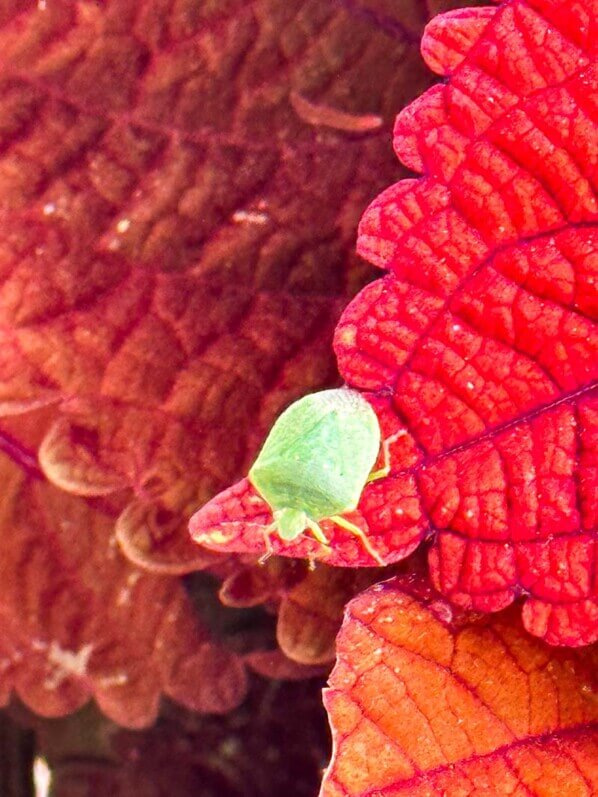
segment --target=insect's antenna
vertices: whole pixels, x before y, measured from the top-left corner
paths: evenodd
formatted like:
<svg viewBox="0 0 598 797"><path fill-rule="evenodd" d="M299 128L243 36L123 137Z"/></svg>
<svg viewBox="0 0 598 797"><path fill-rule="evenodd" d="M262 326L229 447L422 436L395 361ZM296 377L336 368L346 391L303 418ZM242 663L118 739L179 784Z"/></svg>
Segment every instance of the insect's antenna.
<svg viewBox="0 0 598 797"><path fill-rule="evenodd" d="M380 555L372 546L369 540L361 528L342 517L337 515L329 517L330 520L340 527L348 531L359 539L365 549L368 553L379 565L384 566L386 564Z"/></svg>

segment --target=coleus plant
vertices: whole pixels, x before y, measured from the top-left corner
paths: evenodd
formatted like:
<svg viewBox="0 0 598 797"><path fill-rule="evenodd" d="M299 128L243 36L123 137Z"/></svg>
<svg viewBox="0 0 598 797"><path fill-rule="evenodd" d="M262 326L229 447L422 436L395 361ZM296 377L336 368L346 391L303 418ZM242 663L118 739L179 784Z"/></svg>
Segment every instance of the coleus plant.
<svg viewBox="0 0 598 797"><path fill-rule="evenodd" d="M248 668L289 679L312 674L272 648L242 649L235 656L214 639L188 598L179 575L208 566L233 579L246 563L218 556L189 542L186 526L190 511L242 473L281 407L300 394L338 380L330 341L342 307L368 279L368 269L354 252L355 228L367 199L402 172L389 154L387 126L393 111L431 82L417 52L423 19L418 4L409 2L395 13L367 14L356 8L270 0L203 3L120 0L110 2L9 0L0 10L0 438L5 488L1 497L0 692L2 703L14 694L44 717L64 714L93 696L109 717L133 728L154 722L162 694L199 711L226 711L244 697ZM337 615L325 637L328 660Z"/></svg>
<svg viewBox="0 0 598 797"><path fill-rule="evenodd" d="M334 565L354 567L401 560L424 539L429 539L431 581L456 605L480 611L498 611L524 595L523 618L528 630L552 644L585 645L598 636L598 585L596 581L596 474L598 339L597 329L596 128L592 126L593 98L587 90L596 70L593 3L511 2L500 7L458 11L440 17L429 25L421 49L431 67L448 76L447 83L432 88L399 115L395 127L395 150L405 164L427 176L394 184L373 202L361 220L358 249L389 275L366 286L343 313L336 330L335 347L342 376L351 387L364 391L378 414L383 437L390 441L390 476L367 485L351 521L361 527L376 555L336 523L323 524L330 546L304 536L296 543L275 539L274 550L282 555L313 557ZM193 517L190 528L195 539L214 548L236 551L260 549L264 544L258 528L271 522L271 510L247 479L217 496Z"/></svg>
<svg viewBox="0 0 598 797"><path fill-rule="evenodd" d="M594 649L582 649L598 637L598 585L596 578L598 395L596 181L598 165L595 96L587 88L596 84L596 3L513 2L494 8L457 11L430 23L421 46L428 65L448 78L399 114L395 127L395 150L404 163L426 176L396 184L374 200L360 224L359 251L389 275L363 289L341 316L334 339L340 370L348 385L363 391L378 414L383 436L392 442L389 478L366 486L351 522L359 525L378 556L335 523L322 523L327 545L307 535L295 541L271 536L274 552L352 568L400 560L427 539L432 588L400 581L377 585L350 602L337 644L337 661L325 698L334 735L333 757L322 787L321 797L518 793L535 794L594 794L598 786ZM272 509L247 478L212 500L191 519L192 537L215 550L263 551L263 528L272 523ZM494 614L520 597L525 630L553 645L580 647L579 653L557 651L527 637L517 617L519 607L483 619L455 618L455 607Z"/></svg>
<svg viewBox="0 0 598 797"><path fill-rule="evenodd" d="M522 632L516 610L482 617L458 612L455 605L493 613L523 594L527 628L554 644L581 646L595 633L595 588L590 581L595 499L595 422L590 395L596 351L593 250L595 135L590 104L595 37L592 3L515 3L437 18L421 44L428 64L450 78L404 111L396 125L396 148L404 163L427 177L396 185L374 203L361 224L360 252L390 273L364 290L340 320L335 345L342 377L372 403L390 449L391 476L368 486L353 517L388 567L381 571L358 540L329 527L330 551L309 542L273 545L280 555L326 561L311 571L291 560L255 565L270 512L244 482L219 496L193 522L201 546L190 545L182 529L184 515L248 467L272 419L295 397L334 380L328 339L341 308L364 281L364 270L350 253L355 222L367 198L402 174L389 163L383 117L426 84L414 55L423 14L415 3L394 19L387 3L212 3L8 3L0 13L2 116L2 415L27 415L37 428L29 451L22 422L4 421L3 447L33 481L7 466L3 540L7 552L4 612L8 674L0 683L0 700L13 689L41 714L66 714L93 694L109 717L135 727L153 721L161 693L197 710L233 708L247 689L245 666L282 679L301 677L300 669L276 650L232 656L197 622L176 575L209 565L225 579L220 595L228 605L266 604L277 613L277 643L312 676L334 656L334 639L345 600L391 572L426 539L433 578L445 597L407 578L364 593L349 604L327 702L335 738L335 754L322 788L327 795L492 793L499 783L517 794L591 793L596 784L590 651L552 648ZM148 777L158 758L150 752L149 761L106 780L170 794L171 778ZM127 633L146 622L144 594L158 597L148 625L177 610L157 633ZM47 639L44 595L81 595L76 611L58 600ZM177 736L160 760L191 754ZM74 766L62 774L75 793L85 780ZM195 776L215 765L209 753L196 763ZM221 561L211 550L250 554ZM114 553L114 517L119 546L133 566ZM281 52L294 69L281 69Z"/></svg>

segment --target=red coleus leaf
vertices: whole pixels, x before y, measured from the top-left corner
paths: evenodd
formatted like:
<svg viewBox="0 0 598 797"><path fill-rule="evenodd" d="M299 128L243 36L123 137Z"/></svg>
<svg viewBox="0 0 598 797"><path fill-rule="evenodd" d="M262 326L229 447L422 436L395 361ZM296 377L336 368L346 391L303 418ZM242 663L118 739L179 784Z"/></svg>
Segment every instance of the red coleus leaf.
<svg viewBox="0 0 598 797"><path fill-rule="evenodd" d="M214 641L198 621L180 580L146 573L128 562L117 549L113 533L114 515L79 498L70 496L38 478L29 478L5 456L0 454L0 472L3 492L0 517L0 703L6 703L12 690L33 710L44 717L68 714L93 697L105 714L127 728L151 725L157 715L160 698L164 694L199 712L225 712L237 706L246 694L247 680L243 660Z"/></svg>
<svg viewBox="0 0 598 797"><path fill-rule="evenodd" d="M334 752L322 786L321 797L430 797L508 794L553 797L572 795L591 797L598 789L598 709L592 687L597 662L596 650L568 651L552 648L526 635L514 611L488 617L476 625L454 626L449 605L441 597L396 580L374 586L350 602L338 641L337 661L324 697L333 730Z"/></svg>
<svg viewBox="0 0 598 797"><path fill-rule="evenodd" d="M7 0L0 14L0 412L9 415L52 404L39 454L44 472L58 487L78 495L97 496L128 489L129 500L116 524L119 542L128 556L142 566L165 572L185 572L207 565L215 556L189 543L185 522L191 510L243 473L280 408L298 395L337 380L330 342L341 309L367 278L367 270L354 254L356 224L369 198L401 173L386 144L393 112L430 82L416 48L425 17L419 2L405 0L386 13L383 0L362 7L341 3L222 0L208 3L124 0L27 2Z"/></svg>
<svg viewBox="0 0 598 797"><path fill-rule="evenodd" d="M598 636L596 525L598 414L596 379L598 372L598 249L596 183L598 161L594 95L589 89L596 81L596 1L512 0L495 9L461 10L438 18L428 26L421 48L429 64L448 79L430 90L400 114L395 125L395 150L405 164L427 176L393 185L374 201L361 221L358 250L389 275L367 286L346 309L336 329L335 346L341 374L350 386L365 391L378 409L384 437L392 437L390 478L367 486L354 518L385 562L397 561L427 536L434 536L429 559L434 583L459 606L493 612L526 594L523 616L528 630L554 644L584 645ZM243 519L263 523L267 510L242 482L204 508L191 525L195 537L223 550L257 549L260 535ZM332 553L310 541L273 547L278 554L309 555L340 566L375 563L350 535L330 529Z"/></svg>

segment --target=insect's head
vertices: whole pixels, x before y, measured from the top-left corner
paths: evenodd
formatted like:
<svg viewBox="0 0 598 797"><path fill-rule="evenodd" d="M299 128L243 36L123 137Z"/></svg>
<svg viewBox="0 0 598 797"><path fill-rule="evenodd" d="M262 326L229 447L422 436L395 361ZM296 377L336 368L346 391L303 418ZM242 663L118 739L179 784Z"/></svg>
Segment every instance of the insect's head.
<svg viewBox="0 0 598 797"><path fill-rule="evenodd" d="M274 511L274 518L276 525L276 530L280 537L285 540L295 540L306 529L308 522L308 515L302 510L291 508L286 508Z"/></svg>

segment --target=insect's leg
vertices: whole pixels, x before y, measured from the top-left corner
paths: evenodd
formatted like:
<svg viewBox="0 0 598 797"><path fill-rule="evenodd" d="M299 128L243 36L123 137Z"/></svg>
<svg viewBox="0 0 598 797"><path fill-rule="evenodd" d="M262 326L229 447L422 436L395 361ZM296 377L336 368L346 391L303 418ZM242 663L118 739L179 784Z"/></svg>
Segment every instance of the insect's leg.
<svg viewBox="0 0 598 797"><path fill-rule="evenodd" d="M384 463L383 467L371 472L368 477L367 482L368 483L388 476L390 472L390 446L399 438L405 434L404 430L400 430L399 432L385 439L382 444L382 447Z"/></svg>
<svg viewBox="0 0 598 797"><path fill-rule="evenodd" d="M271 536L272 532L276 529L276 522L275 522L264 528L262 527L263 534L266 547L266 553L261 556L258 560L258 564L264 565L273 554L273 550L271 540Z"/></svg>
<svg viewBox="0 0 598 797"><path fill-rule="evenodd" d="M326 547L331 547L329 542L318 523L309 519L307 521L307 525L310 530L317 541L321 544Z"/></svg>
<svg viewBox="0 0 598 797"><path fill-rule="evenodd" d="M330 516L329 520L330 520L340 527L348 531L358 538L365 549L376 562L384 567L385 563L378 552L373 549L369 540L361 528L342 517L343 516Z"/></svg>

